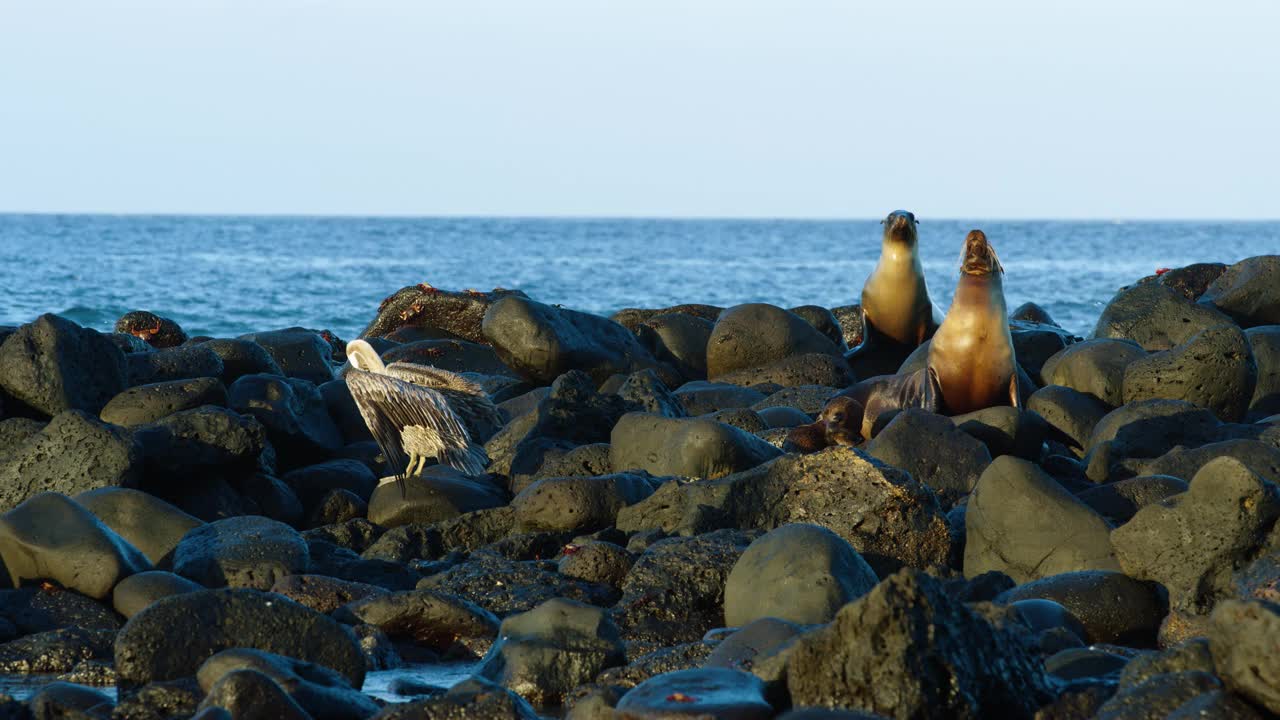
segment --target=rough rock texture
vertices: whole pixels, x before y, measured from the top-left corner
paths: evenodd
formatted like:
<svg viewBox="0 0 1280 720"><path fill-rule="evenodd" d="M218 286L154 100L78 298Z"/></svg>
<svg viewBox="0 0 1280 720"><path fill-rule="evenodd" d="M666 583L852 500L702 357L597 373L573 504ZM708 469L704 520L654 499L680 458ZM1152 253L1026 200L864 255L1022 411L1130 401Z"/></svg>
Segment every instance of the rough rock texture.
<svg viewBox="0 0 1280 720"><path fill-rule="evenodd" d="M1245 333L1257 366L1257 380L1249 408L1249 418L1256 420L1280 413L1280 325L1267 325L1248 329Z"/></svg>
<svg viewBox="0 0 1280 720"><path fill-rule="evenodd" d="M270 375L258 374L242 376L228 388L230 407L238 413L254 416L266 428L269 440L277 452L283 469L290 469L323 460L343 446L343 439L340 431L330 416L323 398L314 384L304 380Z"/></svg>
<svg viewBox="0 0 1280 720"><path fill-rule="evenodd" d="M558 597L566 598L603 606L611 605L618 597L617 589L606 586L574 579L558 574L555 563L547 561L515 561L487 552L476 552L464 563L425 578L417 584L419 589L432 589L467 600L500 617L529 610L547 600Z"/></svg>
<svg viewBox="0 0 1280 720"><path fill-rule="evenodd" d="M711 380L736 370L764 367L790 356L812 353L840 355L839 347L810 324L795 314L774 306L763 304L746 304L727 309L719 317L708 342L707 353L707 372Z"/></svg>
<svg viewBox="0 0 1280 720"><path fill-rule="evenodd" d="M225 387L219 379L211 377L173 381L133 387L113 397L102 410L100 416L106 422L126 427L144 425L179 411L192 409L204 405L226 405L227 399Z"/></svg>
<svg viewBox="0 0 1280 720"><path fill-rule="evenodd" d="M1100 338L1070 345L1047 360L1042 369L1042 377L1046 384L1067 387L1090 396L1112 407L1123 404L1123 380L1125 368L1133 362L1144 357L1147 353L1136 343L1129 340L1106 338Z"/></svg>
<svg viewBox="0 0 1280 720"><path fill-rule="evenodd" d="M1124 645L1131 647L1154 647L1159 626L1167 611L1167 603L1156 584L1135 580L1119 572L1092 570L1049 576L1020 585L1003 593L997 598L999 602L1009 603L1032 599L1044 599L1059 603L1080 621L1087 632L1086 642Z"/></svg>
<svg viewBox="0 0 1280 720"><path fill-rule="evenodd" d="M492 292L465 291L459 292L438 289L425 284L403 287L383 300L373 321L359 335L363 338L380 338L405 328L421 329L444 337L457 337L475 343L488 343L482 331L483 318L490 306L498 300L509 295L524 296L522 292L495 288Z"/></svg>
<svg viewBox="0 0 1280 720"><path fill-rule="evenodd" d="M1164 500L1187 490L1189 484L1181 478L1157 475L1136 477L1118 481L1086 490L1078 495L1079 499L1117 526L1130 520L1142 507Z"/></svg>
<svg viewBox="0 0 1280 720"><path fill-rule="evenodd" d="M53 416L68 410L81 410L96 415L111 398L126 388L126 379L124 354L102 334L55 315L45 314L7 337L0 346L0 389L16 400L47 416Z"/></svg>
<svg viewBox="0 0 1280 720"><path fill-rule="evenodd" d="M408 591L374 595L349 603L333 614L338 619L351 624L367 624L376 626L390 637L410 640L416 644L452 657L475 658L475 648L487 649L493 639L498 634L499 622L493 614L471 602L429 589L417 589Z"/></svg>
<svg viewBox="0 0 1280 720"><path fill-rule="evenodd" d="M224 372L220 357L211 350L199 344L161 350L137 353L130 353L125 356L129 386L143 385L206 377L220 377Z"/></svg>
<svg viewBox="0 0 1280 720"><path fill-rule="evenodd" d="M699 416L726 409L747 408L766 398L765 394L757 390L723 383L714 383L703 381L688 382L677 388L673 393L690 416Z"/></svg>
<svg viewBox="0 0 1280 720"><path fill-rule="evenodd" d="M112 592L112 605L116 611L126 618L130 618L161 598L206 589L192 581L172 573L161 571L147 571L132 575L117 583Z"/></svg>
<svg viewBox="0 0 1280 720"><path fill-rule="evenodd" d="M198 708L197 720L313 720L311 716L275 682L266 674L250 669L240 669L225 674L209 688Z"/></svg>
<svg viewBox="0 0 1280 720"><path fill-rule="evenodd" d="M201 344L220 358L223 368L221 378L226 385L245 375L259 374L284 375L283 371L266 350L256 342L239 339L211 339Z"/></svg>
<svg viewBox="0 0 1280 720"><path fill-rule="evenodd" d="M984 444L959 428L946 417L915 409L908 409L896 415L865 447L867 454L891 466L907 471L914 479L932 488L946 507L971 493L982 473L991 462L992 454Z"/></svg>
<svg viewBox="0 0 1280 720"><path fill-rule="evenodd" d="M380 485L374 490L369 500L368 519L381 527L393 527L413 523L430 523L448 519L470 512L504 505L507 498L504 492L485 480L471 478L452 468L437 465L427 468L421 475L405 478L403 484L392 482Z"/></svg>
<svg viewBox="0 0 1280 720"><path fill-rule="evenodd" d="M786 357L763 366L733 370L716 376L716 381L744 386L775 385L786 387L796 387L814 385L835 388L842 388L852 384L855 377L847 362L840 356L823 353L806 353Z"/></svg>
<svg viewBox="0 0 1280 720"><path fill-rule="evenodd" d="M1225 600L1215 608L1211 617L1210 646L1215 666L1229 687L1273 713L1280 714L1280 635L1280 605L1259 601Z"/></svg>
<svg viewBox="0 0 1280 720"><path fill-rule="evenodd" d="M994 460L980 478L965 512L966 536L964 570L967 577L975 577L991 570L1004 572L1018 582L1079 570L1120 570L1109 540L1110 525L1100 516L1073 496L1034 464L1008 456Z"/></svg>
<svg viewBox="0 0 1280 720"><path fill-rule="evenodd" d="M174 572L209 587L239 587L269 590L279 578L306 572L310 557L307 543L297 531L280 522L257 516L245 516L224 519L197 527L188 532L175 549L173 563Z"/></svg>
<svg viewBox="0 0 1280 720"><path fill-rule="evenodd" d="M1031 718L1047 694L1048 686L1041 666L1032 656L1022 637L993 624L946 595L939 581L914 570L905 570L885 580L864 597L841 610L832 624L798 638L787 665L787 685L795 706L856 707L900 718Z"/></svg>
<svg viewBox="0 0 1280 720"><path fill-rule="evenodd" d="M0 465L0 510L9 510L29 497L43 491L51 491L71 495L88 490L106 487L131 487L139 483L142 472L142 454L127 430L100 422L83 411L71 410L59 414L42 430Z"/></svg>
<svg viewBox="0 0 1280 720"><path fill-rule="evenodd" d="M179 346L188 340L188 336L174 320L147 311L131 311L120 317L114 325L114 332L129 335L142 340L149 346L160 349Z"/></svg>
<svg viewBox="0 0 1280 720"><path fill-rule="evenodd" d="M1280 291L1276 286L1276 278L1280 276L1280 255L1265 255L1248 258L1229 267L1210 285L1199 299L1200 303L1223 311L1243 327L1280 324Z"/></svg>
<svg viewBox="0 0 1280 720"><path fill-rule="evenodd" d="M762 440L731 426L704 419L674 419L643 413L629 413L621 418L612 430L610 457L612 467L619 470L641 469L658 476L676 476L714 479L754 467L777 456L778 450Z"/></svg>
<svg viewBox="0 0 1280 720"><path fill-rule="evenodd" d="M378 712L379 706L369 697L353 689L349 681L334 670L298 659L253 649L235 648L218 652L203 663L196 674L200 687L210 693L227 674L249 670L259 672L268 677L315 719L330 718L366 718Z"/></svg>
<svg viewBox="0 0 1280 720"><path fill-rule="evenodd" d="M1123 398L1126 403L1154 399L1184 400L1209 408L1220 418L1228 422L1243 420L1249 407L1256 383L1257 369L1249 343L1243 332L1235 325L1225 324L1205 329L1174 348L1137 360L1127 366L1124 373Z"/></svg>
<svg viewBox="0 0 1280 720"><path fill-rule="evenodd" d="M1171 289L1157 284L1135 285L1120 292L1111 300L1098 319L1094 332L1095 338L1120 338L1132 340L1151 352L1169 349L1182 343L1204 329L1230 321L1229 317L1210 306L1195 304Z"/></svg>
<svg viewBox="0 0 1280 720"><path fill-rule="evenodd" d="M619 718L723 718L727 720L766 720L774 715L774 710L764 697L764 685L758 678L746 672L721 668L699 668L662 674L645 681L625 694L618 703L617 714Z"/></svg>
<svg viewBox="0 0 1280 720"><path fill-rule="evenodd" d="M519 494L510 503L516 510L517 527L527 531L578 532L590 532L612 526L620 509L639 502L652 494L654 488L646 476L620 473L601 477L551 478L537 481Z"/></svg>
<svg viewBox="0 0 1280 720"><path fill-rule="evenodd" d="M1219 458L1205 465L1192 480L1187 492L1143 508L1127 523L1112 533L1112 542L1123 571L1133 578L1158 581L1168 589L1172 608L1193 612L1205 612L1228 591L1231 573L1262 543L1266 533L1280 515L1280 497L1275 486L1264 481L1234 458Z"/></svg>

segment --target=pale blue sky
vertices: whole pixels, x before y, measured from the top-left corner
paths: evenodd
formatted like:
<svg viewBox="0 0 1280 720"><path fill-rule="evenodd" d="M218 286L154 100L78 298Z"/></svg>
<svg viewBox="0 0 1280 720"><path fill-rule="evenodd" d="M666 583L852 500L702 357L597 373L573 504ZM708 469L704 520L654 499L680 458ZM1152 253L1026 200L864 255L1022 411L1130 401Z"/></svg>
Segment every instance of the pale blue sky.
<svg viewBox="0 0 1280 720"><path fill-rule="evenodd" d="M868 217L902 205L925 217L1280 218L1280 4L1274 0L1079 0L1072 2L840 2L721 0L456 0L242 1L0 0L0 211Z"/></svg>

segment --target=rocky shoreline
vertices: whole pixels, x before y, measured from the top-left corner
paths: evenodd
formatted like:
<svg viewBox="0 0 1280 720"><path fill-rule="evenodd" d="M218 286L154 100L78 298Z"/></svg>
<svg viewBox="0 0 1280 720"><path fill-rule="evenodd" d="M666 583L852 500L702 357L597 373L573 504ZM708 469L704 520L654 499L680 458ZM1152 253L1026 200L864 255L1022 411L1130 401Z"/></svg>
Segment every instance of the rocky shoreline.
<svg viewBox="0 0 1280 720"><path fill-rule="evenodd" d="M842 353L861 339L858 308L686 305L599 317L537 302L519 291L451 292L420 284L387 297L363 335L387 361L408 360L463 373L486 389L507 419L481 440L492 463L482 478L434 465L399 488L378 482L384 465L343 381L345 342L326 331L292 328L221 339L187 336L175 322L142 311L128 314L106 335L52 315L0 331L0 634L0 674L57 676L25 702L0 698L0 717L155 718L603 718L1266 718L1280 714L1280 255L1225 265L1204 263L1142 279L1113 297L1088 340L1064 331L1034 304L1015 310L1010 321L1018 363L1035 387L1025 408L996 407L951 419L912 409L898 414L868 443L805 455L784 451L788 430L810 422L831 396L856 380ZM367 672L457 660L478 662L474 676L453 689L399 684L403 702L390 704L360 692ZM116 702L85 685L117 686Z"/></svg>

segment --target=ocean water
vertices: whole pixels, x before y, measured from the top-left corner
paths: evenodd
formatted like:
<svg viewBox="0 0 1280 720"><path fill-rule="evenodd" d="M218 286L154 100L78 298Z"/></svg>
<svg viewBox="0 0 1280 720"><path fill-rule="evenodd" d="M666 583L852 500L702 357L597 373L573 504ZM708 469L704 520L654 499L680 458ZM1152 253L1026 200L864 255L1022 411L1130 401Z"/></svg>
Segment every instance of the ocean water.
<svg viewBox="0 0 1280 720"><path fill-rule="evenodd" d="M0 324L19 324L50 311L105 331L127 310L145 309L176 319L189 333L225 336L296 325L331 330L349 340L374 318L380 300L403 286L426 282L444 289L520 288L537 300L605 315L625 307L659 307L694 301L726 306L747 302L836 306L854 302L879 253L880 221L438 218L210 217L184 216L0 215L0 267L4 268L5 292L0 293ZM1010 309L1025 301L1039 302L1065 328L1085 335L1116 290L1157 269L1204 261L1234 262L1247 256L1280 251L1280 222L1106 222L937 220L921 217L921 251L930 294L940 312L950 304L964 234L974 226L985 230L1006 268L1005 290Z"/></svg>

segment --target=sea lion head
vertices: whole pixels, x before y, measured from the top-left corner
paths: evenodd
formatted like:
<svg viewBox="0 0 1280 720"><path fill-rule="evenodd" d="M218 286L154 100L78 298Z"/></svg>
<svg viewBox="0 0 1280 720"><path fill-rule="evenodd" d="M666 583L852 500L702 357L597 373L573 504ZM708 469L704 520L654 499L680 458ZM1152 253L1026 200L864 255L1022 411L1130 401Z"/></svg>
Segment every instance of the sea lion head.
<svg viewBox="0 0 1280 720"><path fill-rule="evenodd" d="M822 423L828 446L838 445L853 446L863 440L861 435L864 407L853 398L841 395L834 398L825 405L818 417L818 423Z"/></svg>
<svg viewBox="0 0 1280 720"><path fill-rule="evenodd" d="M896 242L911 246L915 246L918 240L917 231L918 224L913 213L905 210L895 210L882 221L884 228L884 240Z"/></svg>
<svg viewBox="0 0 1280 720"><path fill-rule="evenodd" d="M981 230L975 229L969 232L965 240L961 261L961 269L964 274L978 276L987 276L995 274L1003 274L1003 268L995 251L988 241L986 236Z"/></svg>

